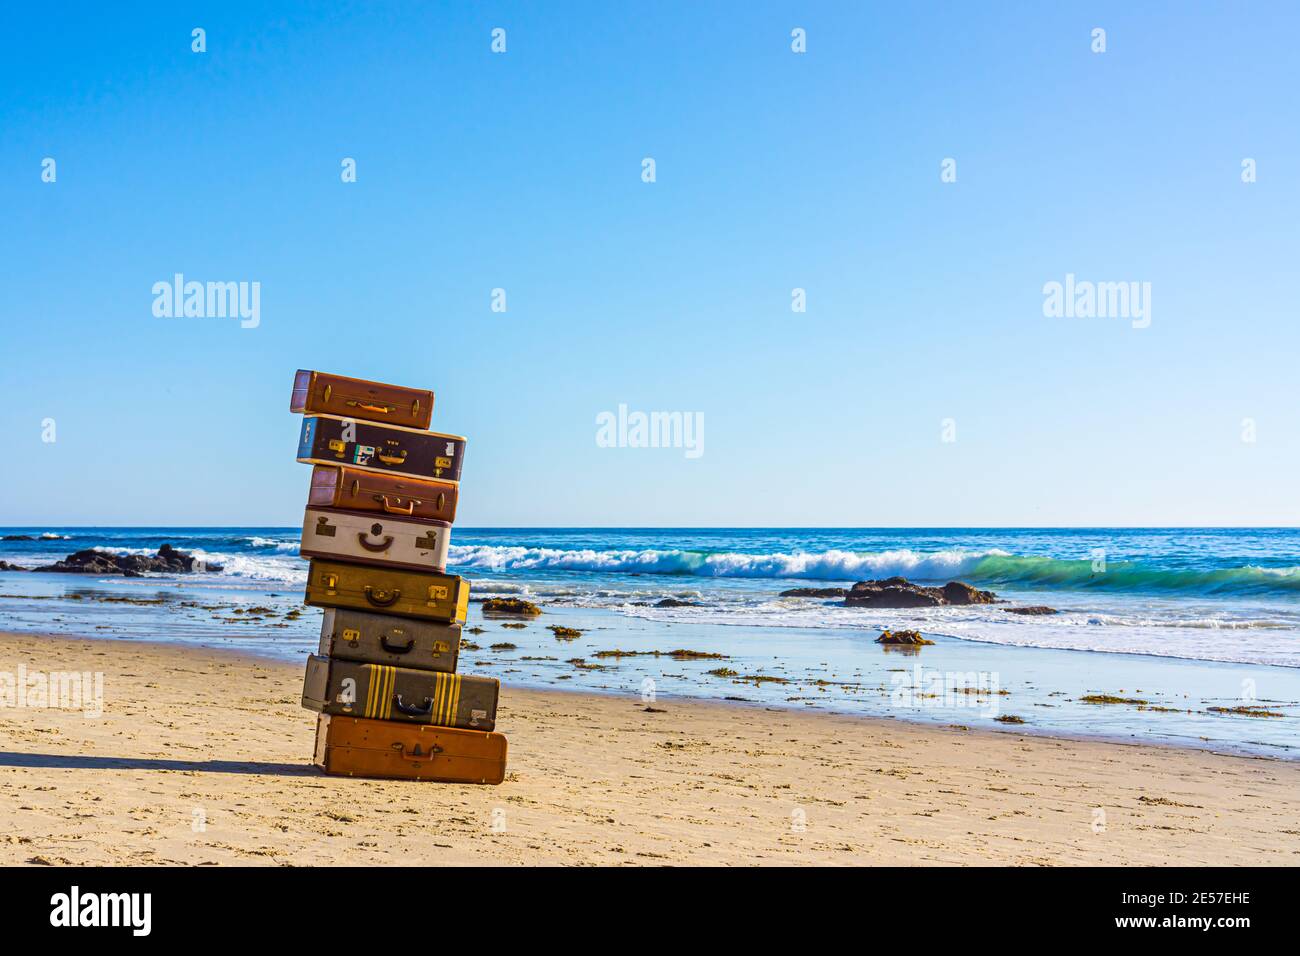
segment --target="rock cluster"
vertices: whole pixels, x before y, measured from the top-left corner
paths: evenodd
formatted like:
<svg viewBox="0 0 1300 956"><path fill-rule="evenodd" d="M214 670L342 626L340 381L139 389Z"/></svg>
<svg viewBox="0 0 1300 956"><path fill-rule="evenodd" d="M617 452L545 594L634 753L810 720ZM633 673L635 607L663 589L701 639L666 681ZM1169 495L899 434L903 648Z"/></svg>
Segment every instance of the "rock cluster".
<svg viewBox="0 0 1300 956"><path fill-rule="evenodd" d="M87 549L76 552L54 564L30 569L38 572L81 573L106 575L119 574L130 577L139 576L147 572L168 573L190 573L201 570L218 571L222 569L220 565L209 563L205 564L188 553L174 549L170 544L163 544L155 556L135 555L120 555L95 549Z"/></svg>
<svg viewBox="0 0 1300 956"><path fill-rule="evenodd" d="M941 587L931 587L914 584L901 577L892 577L887 579L858 582L845 595L845 606L884 608L905 608L959 605L992 604L998 599L993 592L979 590L965 583L956 581L950 582Z"/></svg>

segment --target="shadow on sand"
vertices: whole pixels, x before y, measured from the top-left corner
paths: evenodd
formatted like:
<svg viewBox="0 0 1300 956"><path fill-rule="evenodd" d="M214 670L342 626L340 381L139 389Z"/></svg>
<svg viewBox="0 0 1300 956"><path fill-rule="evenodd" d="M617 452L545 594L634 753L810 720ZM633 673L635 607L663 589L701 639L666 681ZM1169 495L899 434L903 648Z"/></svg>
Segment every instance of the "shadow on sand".
<svg viewBox="0 0 1300 956"><path fill-rule="evenodd" d="M293 764L249 761L202 760L192 761L169 759L122 757L111 757L70 754L23 753L0 751L0 766L28 768L191 771L209 773L252 774L268 774L286 776L320 776L320 770L309 763Z"/></svg>

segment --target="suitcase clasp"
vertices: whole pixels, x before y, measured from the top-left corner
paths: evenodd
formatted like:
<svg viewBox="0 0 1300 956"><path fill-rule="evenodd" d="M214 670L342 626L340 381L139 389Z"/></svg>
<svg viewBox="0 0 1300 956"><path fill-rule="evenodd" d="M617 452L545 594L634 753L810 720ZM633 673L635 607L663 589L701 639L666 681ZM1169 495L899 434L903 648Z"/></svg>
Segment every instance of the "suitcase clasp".
<svg viewBox="0 0 1300 956"><path fill-rule="evenodd" d="M447 587L434 585L428 587L428 602L431 607L438 602L447 600L449 595L449 591Z"/></svg>
<svg viewBox="0 0 1300 956"><path fill-rule="evenodd" d="M331 537L335 536L337 529L329 523L329 519L324 516L319 516L314 531L319 536L327 536Z"/></svg>

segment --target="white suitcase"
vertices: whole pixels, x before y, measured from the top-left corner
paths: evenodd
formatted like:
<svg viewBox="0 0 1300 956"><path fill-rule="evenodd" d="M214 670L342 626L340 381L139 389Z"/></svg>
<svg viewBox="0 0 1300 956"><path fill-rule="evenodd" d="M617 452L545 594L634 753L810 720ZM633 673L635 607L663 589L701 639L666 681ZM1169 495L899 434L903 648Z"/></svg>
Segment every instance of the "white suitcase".
<svg viewBox="0 0 1300 956"><path fill-rule="evenodd" d="M308 507L305 511L300 552L303 557L333 559L372 565L397 567L423 571L441 571L445 569L449 545L450 523L433 520L396 519L378 513Z"/></svg>

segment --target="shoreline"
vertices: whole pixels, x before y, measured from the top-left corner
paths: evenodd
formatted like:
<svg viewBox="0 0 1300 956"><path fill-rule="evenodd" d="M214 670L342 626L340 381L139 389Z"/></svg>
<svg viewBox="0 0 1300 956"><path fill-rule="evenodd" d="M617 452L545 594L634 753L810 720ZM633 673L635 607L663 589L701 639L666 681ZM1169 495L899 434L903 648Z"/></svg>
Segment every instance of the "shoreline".
<svg viewBox="0 0 1300 956"><path fill-rule="evenodd" d="M515 622L484 617L472 602L461 671L499 677L508 686L638 695L646 679L664 696L719 701L735 698L790 709L892 719L930 726L958 723L1002 731L1001 715L1023 719L1019 729L1035 735L1157 744L1300 760L1300 668L1111 651L1082 650L987 641L916 623L936 643L917 652L877 645L874 615L855 628L740 625L703 615L697 620L663 620L613 609L551 602L540 617ZM67 580L67 575L43 575L16 592L0 584L8 630L242 650L299 665L316 648L321 610L302 606L299 589L251 589L182 580ZM1254 716L1234 709L1254 703L1266 705L1271 716ZM998 689L994 695L971 694L962 684ZM674 657L677 648L697 653L696 659ZM562 639L551 632L556 625L572 629ZM1114 703L1088 704L1088 697L1114 698ZM1037 617L1019 625L1037 629Z"/></svg>
<svg viewBox="0 0 1300 956"><path fill-rule="evenodd" d="M0 760L0 805L12 827L0 841L4 863L544 863L666 864L819 863L1295 864L1300 855L1300 763L1222 754L1197 748L943 726L895 719L680 698L661 693L651 711L635 696L504 687L498 727L512 743L507 782L496 788L326 777L307 762L315 716L299 707L302 666L234 651L151 642L3 633L0 637L0 669L103 671L105 712L95 721L67 709L0 710L6 741Z"/></svg>
<svg viewBox="0 0 1300 956"><path fill-rule="evenodd" d="M1262 753L1255 750L1227 745L1220 749L1210 745L1163 737L1147 739L1108 733L1072 731L1025 724L1012 727L963 726L964 731L975 735L1008 734L1042 739L1195 752L1212 755L1300 764L1300 747L1290 753ZM226 647L204 642L180 642L144 639L135 637L0 629L0 651L5 638L15 637L117 644L169 651L208 653L240 659L251 665L278 665L301 669L305 665L306 651L300 664L275 653L244 647ZM935 716L922 716L915 712L871 714L832 709L812 711L802 710L793 703L736 697L710 697L687 692L671 697L674 701L733 710L751 710L844 718L869 724L896 724L923 728L952 727L955 721ZM509 690L522 693L549 694L575 698L591 696L639 703L635 690L602 686L575 689L510 677L502 679L502 696ZM1232 667L1226 662L1188 660L1191 664ZM1103 654L1107 652L1068 649L1056 653L1073 654ZM1126 655L1147 657L1157 663L1171 660L1157 655ZM1016 651L1039 651L1048 649L1017 646ZM485 667L493 662L477 661L470 667ZM968 642L966 638L947 638L956 641Z"/></svg>

